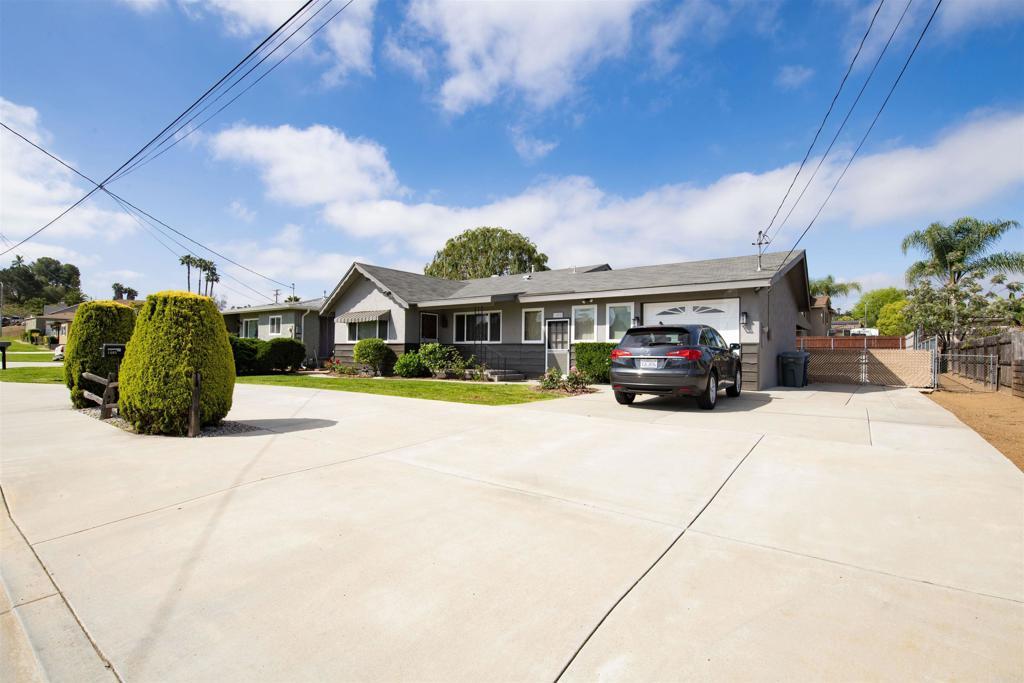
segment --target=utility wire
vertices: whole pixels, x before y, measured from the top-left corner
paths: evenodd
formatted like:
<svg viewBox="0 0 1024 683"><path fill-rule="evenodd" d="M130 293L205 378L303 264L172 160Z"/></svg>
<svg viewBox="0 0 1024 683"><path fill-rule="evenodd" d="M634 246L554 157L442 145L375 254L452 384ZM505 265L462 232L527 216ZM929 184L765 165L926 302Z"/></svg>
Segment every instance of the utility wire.
<svg viewBox="0 0 1024 683"><path fill-rule="evenodd" d="M181 113L162 130L127 160L82 197L44 225L16 244L0 252L1 256L19 247L45 230L82 203L105 185L110 179L140 156L172 127L198 105L235 72L248 62L252 56L291 22L293 18L310 5L313 0L307 0L298 10L268 36L226 74L222 77L185 110Z"/></svg>
<svg viewBox="0 0 1024 683"><path fill-rule="evenodd" d="M276 280L242 264L207 246L155 217L119 195L102 186L94 180L41 146L31 140L5 123L0 120L0 126L96 187L90 193L100 189L119 203L130 207L142 215L157 222L164 227L212 254L244 270L275 284L285 287L290 287L290 285Z"/></svg>
<svg viewBox="0 0 1024 683"><path fill-rule="evenodd" d="M775 211L768 225L764 231L765 237L770 232L797 179L809 158L816 143L853 69L880 12L885 0L880 1L873 14L869 24L848 67L816 132L787 190Z"/></svg>
<svg viewBox="0 0 1024 683"><path fill-rule="evenodd" d="M191 129L185 136L178 136L178 133L184 129L240 83L265 61L287 43L294 35L300 31L314 18L335 0L327 0L317 11L313 13L300 24L289 34L240 76L226 88L220 91L216 96L205 102L203 107L199 109L173 131L162 139L158 144L153 147L142 157L116 175L110 182L116 181L135 170L140 166L161 155L171 147L175 146L193 132L202 126L209 118L205 120L201 124ZM276 64L279 64L290 56L290 52ZM263 78L261 77L248 87L250 87ZM234 97L228 104L235 101L238 97ZM307 40L317 32L315 32L305 39ZM173 140L169 147L165 146L172 140ZM319 0L312 0L313 3L321 1ZM223 107L217 111L223 111ZM307 41L303 41L300 45L305 43ZM350 0L349 5L350 3L355 0ZM247 88L241 92L247 91Z"/></svg>
<svg viewBox="0 0 1024 683"><path fill-rule="evenodd" d="M836 181L813 217L794 244L781 263L785 263L816 221L832 196L873 129L902 78L942 4L944 0L938 0L927 22L921 32L914 46L871 123Z"/></svg>
<svg viewBox="0 0 1024 683"><path fill-rule="evenodd" d="M780 233L804 196L845 127L877 69L914 0L908 0L902 13L891 32L883 48L876 59L868 75L825 151L819 160L812 174L805 184L781 223L777 226L776 233Z"/></svg>

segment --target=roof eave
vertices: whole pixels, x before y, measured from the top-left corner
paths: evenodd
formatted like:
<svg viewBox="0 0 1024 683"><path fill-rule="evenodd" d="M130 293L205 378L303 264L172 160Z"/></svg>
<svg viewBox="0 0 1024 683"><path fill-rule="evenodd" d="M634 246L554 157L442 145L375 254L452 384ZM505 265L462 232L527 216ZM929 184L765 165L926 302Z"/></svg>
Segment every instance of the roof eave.
<svg viewBox="0 0 1024 683"><path fill-rule="evenodd" d="M528 294L523 294L518 297L520 303L529 303L562 300L580 298L606 298L694 292L736 289L747 289L770 286L772 282L771 278L764 279L716 282L687 285L676 285L605 290Z"/></svg>
<svg viewBox="0 0 1024 683"><path fill-rule="evenodd" d="M373 283L383 293L385 293L403 308L408 308L409 304L378 279L370 274L360 263L353 263L328 297L325 298L324 303L319 311L320 315L325 316L330 312L336 299L355 272L358 272Z"/></svg>

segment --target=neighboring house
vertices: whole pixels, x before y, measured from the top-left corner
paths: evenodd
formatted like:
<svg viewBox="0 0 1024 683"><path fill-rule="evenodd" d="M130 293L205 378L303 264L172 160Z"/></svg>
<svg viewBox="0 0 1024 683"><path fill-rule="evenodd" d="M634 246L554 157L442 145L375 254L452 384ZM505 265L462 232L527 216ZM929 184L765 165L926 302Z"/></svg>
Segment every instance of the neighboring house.
<svg viewBox="0 0 1024 683"><path fill-rule="evenodd" d="M321 320L319 312L324 300L319 298L304 301L269 304L240 308L233 308L223 312L225 322L228 332L243 337L270 340L276 338L293 338L303 342L307 350L307 358L315 358L319 360L330 357L333 350L330 341L330 333L333 326L329 320Z"/></svg>
<svg viewBox="0 0 1024 683"><path fill-rule="evenodd" d="M756 255L612 270L607 264L463 281L448 280L355 262L323 303L319 315L333 322L333 356L350 362L356 341L375 336L386 340L396 354L434 340L453 345L492 368L512 370L536 377L552 366L566 372L573 364L573 344L591 341L618 341L629 327L640 324L706 323L718 329L729 343L741 343L745 387L762 388L777 385L776 357L780 352L794 349L798 327L807 325L803 316L810 310L805 252L796 250L783 264L784 253L763 254L763 269L758 271Z"/></svg>
<svg viewBox="0 0 1024 683"><path fill-rule="evenodd" d="M812 336L826 336L830 334L833 312L830 306L830 297L826 295L814 297L811 304L811 309L808 314L808 318L810 326L809 334Z"/></svg>
<svg viewBox="0 0 1024 683"><path fill-rule="evenodd" d="M830 329L828 333L831 336L850 336L854 330L862 328L862 322L859 320L831 320Z"/></svg>
<svg viewBox="0 0 1024 683"><path fill-rule="evenodd" d="M56 337L59 344L66 343L69 328L79 304L69 305L59 303L57 304L44 305L43 312L38 315L26 317L24 322L26 331L37 330L43 335Z"/></svg>

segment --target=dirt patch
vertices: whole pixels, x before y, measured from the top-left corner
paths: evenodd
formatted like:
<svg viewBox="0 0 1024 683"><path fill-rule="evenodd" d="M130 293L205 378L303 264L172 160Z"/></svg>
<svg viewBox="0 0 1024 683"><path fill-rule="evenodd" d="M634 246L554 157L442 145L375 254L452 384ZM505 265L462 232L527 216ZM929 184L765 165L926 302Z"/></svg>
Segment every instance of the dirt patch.
<svg viewBox="0 0 1024 683"><path fill-rule="evenodd" d="M1019 468L1024 472L1024 398L1016 397L1007 389L996 392L961 392L939 391L930 394L931 399L951 412L973 429L1000 451Z"/></svg>

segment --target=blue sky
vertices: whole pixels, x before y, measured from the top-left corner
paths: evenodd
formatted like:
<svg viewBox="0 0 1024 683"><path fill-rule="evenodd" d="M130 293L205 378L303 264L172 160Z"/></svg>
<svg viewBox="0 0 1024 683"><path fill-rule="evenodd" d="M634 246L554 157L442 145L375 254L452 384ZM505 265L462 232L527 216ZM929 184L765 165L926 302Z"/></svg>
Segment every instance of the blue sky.
<svg viewBox="0 0 1024 683"><path fill-rule="evenodd" d="M548 254L554 267L605 261L616 267L750 253L755 231L768 225L878 1L685 0L674 3L379 3L356 0L326 30L211 122L166 154L110 187L149 212L240 262L313 296L331 288L353 259L419 271L446 238L476 225L502 225L527 234ZM945 0L925 41L863 150L805 242L812 276L829 273L873 287L900 283L908 261L897 247L907 231L963 216L1024 219L1024 5L1017 0ZM97 179L107 176L300 4L233 0L143 0L51 2L4 0L0 4L0 94L3 120ZM28 258L50 255L79 264L87 293L104 298L115 279L144 292L183 287L186 276L174 257L107 199L97 197L18 250ZM82 195L86 185L8 134L2 132L0 232L16 242ZM915 1L835 149L771 248L788 251L861 137L933 7L930 0ZM812 169L904 7L905 0L885 0L869 40L811 160ZM220 290L233 305L265 301L233 280ZM222 262L224 270L268 296L275 286ZM1024 249L1024 231L1017 231L1004 246Z"/></svg>

